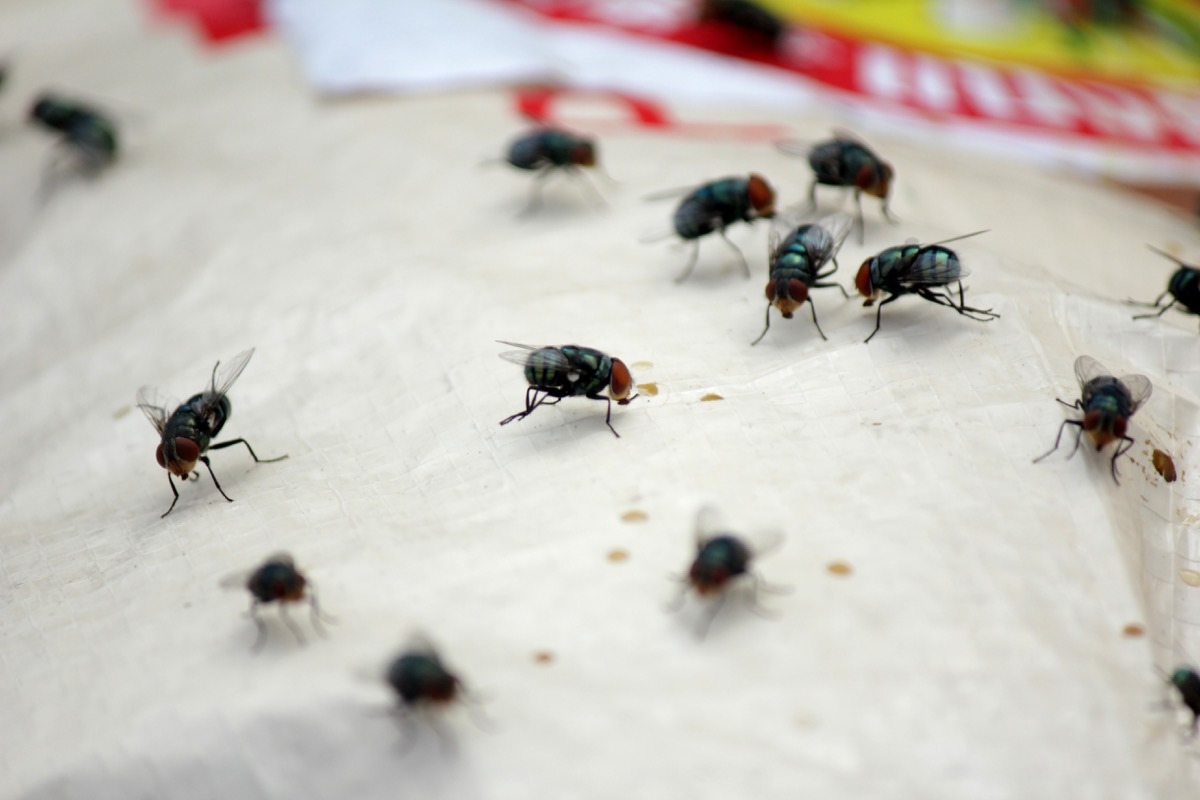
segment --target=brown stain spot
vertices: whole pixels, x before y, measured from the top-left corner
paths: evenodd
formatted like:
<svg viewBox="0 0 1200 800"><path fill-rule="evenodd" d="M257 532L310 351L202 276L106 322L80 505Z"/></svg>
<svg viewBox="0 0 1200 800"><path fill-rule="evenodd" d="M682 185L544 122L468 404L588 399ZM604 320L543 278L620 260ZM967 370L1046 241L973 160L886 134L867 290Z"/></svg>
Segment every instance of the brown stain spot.
<svg viewBox="0 0 1200 800"><path fill-rule="evenodd" d="M873 426L881 426L882 424L882 422L877 421L870 424Z"/></svg>
<svg viewBox="0 0 1200 800"><path fill-rule="evenodd" d="M1188 569L1184 569L1179 572L1180 579L1187 585L1193 587L1200 587L1200 572Z"/></svg>
<svg viewBox="0 0 1200 800"><path fill-rule="evenodd" d="M614 549L609 552L607 557L610 562L619 563L629 560L629 552L623 549Z"/></svg>
<svg viewBox="0 0 1200 800"><path fill-rule="evenodd" d="M1160 449L1154 449L1152 456L1152 462L1155 469L1164 480L1169 483L1174 482L1177 478L1176 468L1173 460L1170 455Z"/></svg>
<svg viewBox="0 0 1200 800"><path fill-rule="evenodd" d="M637 384L636 387L640 392L649 396L655 396L660 392L657 383L652 382L647 383Z"/></svg>
<svg viewBox="0 0 1200 800"><path fill-rule="evenodd" d="M555 657L553 653L545 650L534 652L533 657L534 662L541 665L548 665L554 661Z"/></svg>
<svg viewBox="0 0 1200 800"><path fill-rule="evenodd" d="M827 571L831 574L841 577L847 577L853 573L853 567L848 563L840 561L835 561L827 564Z"/></svg>
<svg viewBox="0 0 1200 800"><path fill-rule="evenodd" d="M719 394L715 393L707 393L700 398L700 401L704 402L711 401L717 401L725 399L724 397Z"/></svg>
<svg viewBox="0 0 1200 800"><path fill-rule="evenodd" d="M620 518L622 522L631 523L638 523L648 520L648 515L646 512L639 509L632 509L623 513Z"/></svg>
<svg viewBox="0 0 1200 800"><path fill-rule="evenodd" d="M631 364L631 368L636 369L649 369L654 366L652 362L646 361L638 361Z"/></svg>
<svg viewBox="0 0 1200 800"><path fill-rule="evenodd" d="M1145 633L1145 628L1141 625L1137 623L1129 623L1122 628L1122 633L1125 637L1132 638L1141 638Z"/></svg>
<svg viewBox="0 0 1200 800"><path fill-rule="evenodd" d="M117 410L118 411L113 412L112 417L114 420L118 420L129 414L133 407L129 405L125 405Z"/></svg>

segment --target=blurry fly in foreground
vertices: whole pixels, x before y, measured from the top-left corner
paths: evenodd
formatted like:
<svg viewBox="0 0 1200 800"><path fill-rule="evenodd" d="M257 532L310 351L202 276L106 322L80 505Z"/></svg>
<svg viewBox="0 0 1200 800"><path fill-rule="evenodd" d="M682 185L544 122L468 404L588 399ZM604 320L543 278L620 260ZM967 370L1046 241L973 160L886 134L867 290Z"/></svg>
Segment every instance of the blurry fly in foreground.
<svg viewBox="0 0 1200 800"><path fill-rule="evenodd" d="M1040 462L1058 449L1063 431L1069 425L1079 427L1075 444L1067 458L1072 457L1078 448L1082 435L1086 432L1098 451L1113 441L1120 441L1111 459L1111 469L1114 480L1118 483L1117 459L1133 447L1135 440L1126 434L1129 419L1151 395L1152 385L1145 375L1128 375L1118 378L1092 357L1083 355L1075 361L1075 373L1082 391L1082 398L1071 404L1059 399L1058 403L1083 411L1083 420L1065 420L1061 425L1053 448L1033 461Z"/></svg>
<svg viewBox="0 0 1200 800"><path fill-rule="evenodd" d="M860 245L864 238L864 223L861 205L861 193L880 198L882 214L890 222L896 222L889 209L888 202L893 170L890 164L879 157L860 140L849 133L838 131L833 140L823 141L811 146L797 142L781 142L776 145L781 152L807 158L814 173L814 179L809 189L809 208L816 209L816 186L853 187Z"/></svg>
<svg viewBox="0 0 1200 800"><path fill-rule="evenodd" d="M1200 674L1189 667L1181 666L1176 668L1169 678L1169 682L1179 692L1182 702L1192 714L1192 719L1190 727L1190 735L1195 736L1200 730Z"/></svg>
<svg viewBox="0 0 1200 800"><path fill-rule="evenodd" d="M1161 317L1166 311L1179 304L1189 313L1200 315L1200 268L1188 264L1163 251L1151 246L1150 249L1176 263L1179 268L1174 272L1169 280L1168 287L1153 303L1144 303L1130 300L1130 304L1159 309L1156 313L1136 315L1132 319ZM1173 299L1166 306L1160 306L1169 293Z"/></svg>
<svg viewBox="0 0 1200 800"><path fill-rule="evenodd" d="M535 172L530 199L521 214L529 213L540 206L543 181L557 169L580 178L602 203L603 199L587 181L582 169L597 167L597 148L593 139L552 128L538 128L519 137L510 144L505 161L515 168Z"/></svg>
<svg viewBox="0 0 1200 800"><path fill-rule="evenodd" d="M758 344L769 330L771 306L776 307L784 319L791 319L795 311L806 301L810 288L838 288L848 298L845 289L835 282L821 282L833 275L838 268L836 256L852 225L851 216L838 212L814 222L795 227L788 214L781 214L772 221L769 243L769 260L770 278L765 291L768 302L764 331L751 344ZM817 319L814 302L809 301L813 321L822 339L826 339ZM834 266L825 272L820 271L831 259Z"/></svg>
<svg viewBox="0 0 1200 800"><path fill-rule="evenodd" d="M255 622L258 633L252 651L259 652L267 640L267 625L258 613L258 606L275 602L279 602L279 615L301 645L307 643L304 635L288 613L288 605L306 600L309 604L311 623L318 635L325 636L321 621L330 619L320 612L314 585L295 567L293 557L287 553L276 553L255 569L230 575L220 582L223 588L243 588L249 591L252 597L248 616Z"/></svg>
<svg viewBox="0 0 1200 800"><path fill-rule="evenodd" d="M393 712L398 722L408 726L420 715L445 744L449 743L436 715L456 703L477 701L456 674L445 665L437 651L424 636L414 636L386 668L385 679L396 695L398 703ZM415 731L409 731L406 750L416 742ZM477 724L483 720L476 716Z"/></svg>
<svg viewBox="0 0 1200 800"><path fill-rule="evenodd" d="M979 309L965 306L964 288L960 280L970 274L955 252L941 245L987 232L979 231L928 245L923 245L913 242L885 249L862 264L855 280L858 291L867 298L863 305L868 307L875 303L881 293L886 293L890 296L878 304L876 326L864 342L869 342L880 329L882 307L907 294L914 294L936 304L951 308L961 315L982 322L990 321L1000 316L989 309ZM955 283L958 285L958 304L948 290L936 292Z"/></svg>
<svg viewBox="0 0 1200 800"><path fill-rule="evenodd" d="M727 237L725 231L727 227L738 221L752 222L759 218L770 218L774 216L775 192L769 183L760 175L752 173L745 177L728 177L703 184L689 191L677 207L673 217L674 232L683 240L693 242L692 251L684 271L675 279L678 284L690 276L698 257L700 238L715 232L738 254L745 277L750 278L749 267L743 254ZM657 199L677 195L679 191L672 190L651 195L649 199Z"/></svg>
<svg viewBox="0 0 1200 800"><path fill-rule="evenodd" d="M68 169L73 168L85 175L93 175L114 162L118 154L118 138L115 124L107 115L78 101L52 94L44 94L37 99L30 112L30 121L61 134L61 144L64 154L75 163L64 166Z"/></svg>
<svg viewBox="0 0 1200 800"><path fill-rule="evenodd" d="M682 605L687 588L692 589L698 598L707 603L707 611L697 632L701 637L705 636L713 620L723 605L734 582L744 578L750 581L752 609L763 614L763 610L757 603L757 591L783 591L778 587L768 586L752 568L752 560L778 545L778 539L765 548L753 548L742 538L728 531L719 514L712 506L703 506L696 515L695 528L696 555L689 568L687 575L680 578L682 585L678 596L670 608L675 611Z"/></svg>
<svg viewBox="0 0 1200 800"><path fill-rule="evenodd" d="M606 423L615 436L620 437L611 424L611 409L612 399L623 407L638 396L629 394L633 387L633 377L624 362L592 348L573 345L536 347L512 342L499 342L522 349L515 351L507 351L500 354L501 358L522 366L529 385L526 392L525 409L502 420L501 425L525 418L541 405L554 405L567 397L581 396L594 400L605 401L608 405ZM599 394L607 388L609 398Z"/></svg>
<svg viewBox="0 0 1200 800"><path fill-rule="evenodd" d="M218 490L226 500L232 502L232 498L225 494L214 474L206 452L243 443L256 463L271 463L286 459L286 455L270 459L259 459L246 439L239 438L215 444L210 443L219 433L231 414L231 403L226 394L248 363L254 352L252 348L236 355L222 370L219 362L214 366L210 386L173 410L169 410L173 404L164 405L158 398L158 393L150 387L142 387L137 393L137 403L161 437L156 453L157 463L168 471L168 480L174 496L173 502L162 516L169 514L179 499L179 495L171 476L199 479L194 469L197 460L205 464Z"/></svg>

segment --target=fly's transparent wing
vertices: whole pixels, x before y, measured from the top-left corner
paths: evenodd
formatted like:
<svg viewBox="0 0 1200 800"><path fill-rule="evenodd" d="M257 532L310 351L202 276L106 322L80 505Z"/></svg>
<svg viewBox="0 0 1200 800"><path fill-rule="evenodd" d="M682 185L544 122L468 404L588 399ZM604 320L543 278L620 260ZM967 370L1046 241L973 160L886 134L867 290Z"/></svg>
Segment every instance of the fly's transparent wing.
<svg viewBox="0 0 1200 800"><path fill-rule="evenodd" d="M802 223L808 215L810 208L807 202L802 202L790 206L777 212L771 220L768 238L768 247L769 261L773 263L783 244Z"/></svg>
<svg viewBox="0 0 1200 800"><path fill-rule="evenodd" d="M940 245L926 245L911 256L903 269L899 282L902 286L942 286L963 279L971 274L970 269L962 263L957 254L947 248L941 248L944 252L953 255L953 260L928 256L930 249L940 247Z"/></svg>
<svg viewBox="0 0 1200 800"><path fill-rule="evenodd" d="M218 584L220 588L228 590L246 590L248 582L258 568L237 570L222 577Z"/></svg>
<svg viewBox="0 0 1200 800"><path fill-rule="evenodd" d="M556 348L544 346L534 346L501 340L496 340L500 343L523 349L512 351L505 351L499 354L501 358L524 367L528 363L530 355L535 351L541 351L540 359L548 366L564 369L570 369L570 364L565 355Z"/></svg>
<svg viewBox="0 0 1200 800"><path fill-rule="evenodd" d="M813 146L811 142L799 140L782 140L774 143L775 148L783 154L807 159Z"/></svg>
<svg viewBox="0 0 1200 800"><path fill-rule="evenodd" d="M1146 376L1138 374L1121 376L1118 380L1128 390L1132 402L1130 414L1136 412L1146 401L1152 393L1152 384Z"/></svg>
<svg viewBox="0 0 1200 800"><path fill-rule="evenodd" d="M143 386L138 390L136 400L139 407L160 435L162 435L170 415L178 404L169 400L158 390L149 386Z"/></svg>
<svg viewBox="0 0 1200 800"><path fill-rule="evenodd" d="M731 533L723 514L714 505L706 504L700 508L697 512L694 524L694 535L698 547L718 536Z"/></svg>
<svg viewBox="0 0 1200 800"><path fill-rule="evenodd" d="M1081 388L1095 378L1105 376L1111 376L1112 372L1095 359L1087 355L1082 355L1077 358L1074 367L1075 374Z"/></svg>
<svg viewBox="0 0 1200 800"><path fill-rule="evenodd" d="M691 186L681 187L657 191L643 196L643 201L656 202L678 197L682 197L696 190L698 187L696 184Z"/></svg>
<svg viewBox="0 0 1200 800"><path fill-rule="evenodd" d="M210 386L198 406L197 413L202 417L207 416L210 410L224 397L246 367L255 351L254 347L239 353L227 362L218 362L214 367Z"/></svg>
<svg viewBox="0 0 1200 800"><path fill-rule="evenodd" d="M813 224L819 227L829 236L815 236L811 238L812 245L809 249L814 266L818 268L836 255L853 227L854 217L842 211L822 217Z"/></svg>

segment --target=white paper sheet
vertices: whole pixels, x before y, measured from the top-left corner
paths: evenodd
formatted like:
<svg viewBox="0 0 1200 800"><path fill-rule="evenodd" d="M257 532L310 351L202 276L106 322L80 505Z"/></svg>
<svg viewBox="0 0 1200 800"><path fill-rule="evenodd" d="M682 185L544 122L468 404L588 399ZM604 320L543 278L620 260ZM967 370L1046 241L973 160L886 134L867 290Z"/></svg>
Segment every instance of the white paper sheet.
<svg viewBox="0 0 1200 800"><path fill-rule="evenodd" d="M1180 576L1200 567L1195 481L1200 366L1195 317L1135 322L1121 298L1157 296L1172 270L1144 242L1200 257L1196 233L1164 211L1099 186L878 137L897 170L894 229L867 203L867 244L849 241L840 259L843 285L866 255L913 235L925 242L990 226L957 249L972 270L967 301L1003 315L984 325L911 297L886 307L882 333L864 346L874 315L831 289L813 293L829 342L817 338L805 310L750 348L762 325L766 226L731 232L755 271L747 282L722 242L704 242L694 279L674 286L685 251L636 241L672 209L640 200L652 190L758 169L778 185L784 205L805 195L808 169L763 145L625 133L601 141L602 159L621 180L599 208L565 178L550 180L542 213L519 219L530 176L477 164L521 129L501 93L320 105L299 92L282 48L267 40L200 57L178 40L138 33L128 18L82 51L51 36L24 62L0 103L7 114L49 82L117 98L146 111L125 161L97 181L65 187L19 234L0 276L0 596L0 795L5 797L578 798L1195 797L1197 760L1178 734L1182 718L1149 707L1168 695L1152 668L1200 658L1200 592ZM137 386L151 382L182 397L203 387L214 362L254 344L258 352L231 394L234 414L225 432L287 462L256 465L238 448L211 454L229 504L206 477L184 486L173 514L151 427L132 406ZM763 620L731 601L703 642L666 606L692 553L691 520L701 503L716 503L739 529L783 531L783 545L759 564L763 577L792 591L761 598L778 618ZM614 439L598 403L571 400L500 428L525 396L520 369L497 358L498 340L592 344L624 359L660 392L613 411ZM1154 396L1132 423L1138 444L1114 486L1105 453L1029 462L1049 447L1065 412L1052 398L1076 396L1071 363L1080 352L1155 382ZM377 672L414 629L428 632L481 701L486 730L460 709L406 755ZM289 549L338 621L328 638L299 648L275 618L266 651L254 657L246 597L217 588L221 577ZM23 129L0 141L0 171L30 179L2 187L7 208L29 195L48 141ZM64 15L67 1L25 0L0 10L0 30ZM1173 453L1183 478L1168 486L1147 466L1147 439ZM796 135L820 136L841 119L795 116ZM853 565L849 578L826 571L835 560ZM1123 637L1127 623L1144 624L1148 637Z"/></svg>

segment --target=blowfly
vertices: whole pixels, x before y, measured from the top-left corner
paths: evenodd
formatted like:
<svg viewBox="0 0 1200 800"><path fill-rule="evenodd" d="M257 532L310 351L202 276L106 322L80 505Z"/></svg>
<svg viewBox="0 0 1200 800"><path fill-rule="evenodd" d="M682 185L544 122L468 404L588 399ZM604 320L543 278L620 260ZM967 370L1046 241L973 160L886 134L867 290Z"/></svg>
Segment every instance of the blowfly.
<svg viewBox="0 0 1200 800"><path fill-rule="evenodd" d="M499 357L522 366L529 385L526 392L525 409L502 420L501 425L525 418L541 405L556 405L562 398L580 396L608 403L606 423L615 436L620 437L611 424L611 409L612 399L623 407L638 396L629 394L633 386L633 377L624 362L592 348L573 345L536 347L512 342L500 341L521 350L502 352ZM604 396L599 393L607 389L609 396Z"/></svg>
<svg viewBox="0 0 1200 800"><path fill-rule="evenodd" d="M1182 306L1188 313L1200 315L1200 268L1186 263L1163 251L1151 246L1150 249L1176 263L1179 267L1169 279L1168 288L1152 303L1129 301L1135 305L1160 309L1155 313L1136 315L1132 319L1160 317L1168 310L1178 304ZM1168 294L1172 296L1171 302L1160 308L1161 304Z"/></svg>
<svg viewBox="0 0 1200 800"><path fill-rule="evenodd" d="M1111 470L1114 481L1118 483L1117 459L1133 447L1135 440L1126 434L1129 419L1151 395L1152 386L1147 376L1136 374L1116 378L1101 364L1090 356L1082 355L1076 360L1074 370L1081 389L1081 398L1071 404L1059 398L1058 403L1084 412L1082 420L1065 419L1061 425L1053 448L1033 461L1040 462L1058 449L1063 432L1068 425L1079 428L1074 446L1067 458L1072 457L1078 449L1083 434L1087 433L1097 451L1115 441L1120 441L1111 459Z"/></svg>
<svg viewBox="0 0 1200 800"><path fill-rule="evenodd" d="M74 155L80 170L86 174L93 174L114 162L118 154L118 138L115 124L107 115L78 101L51 94L44 94L37 99L30 112L30 121L62 134L61 142L68 152Z"/></svg>
<svg viewBox="0 0 1200 800"><path fill-rule="evenodd" d="M814 222L797 226L783 213L772 221L769 242L769 260L770 276L765 292L768 301L764 331L751 344L758 344L769 330L771 306L777 308L784 319L791 319L795 311L806 301L810 288L838 288L848 298L845 288L835 282L823 282L837 271L837 254L852 225L851 216L838 212ZM818 322L814 304L810 299L809 303L813 321L822 339L826 338ZM831 261L833 266L823 273L822 268Z"/></svg>
<svg viewBox="0 0 1200 800"><path fill-rule="evenodd" d="M581 178L599 200L604 201L587 181L582 169L597 167L597 149L595 140L554 128L543 127L522 135L510 144L505 160L509 164L518 169L536 172L530 198L522 213L529 213L540 206L542 183L553 171L560 170Z"/></svg>
<svg viewBox="0 0 1200 800"><path fill-rule="evenodd" d="M220 582L223 588L243 588L249 591L252 598L248 616L255 622L258 634L251 651L259 652L267 640L267 625L258 613L258 606L275 602L279 603L279 615L300 644L306 644L306 638L287 612L288 604L308 601L312 626L319 635L325 636L321 623L322 619L329 620L320 611L314 585L295 566L292 556L287 553L276 553L258 567L228 576Z"/></svg>
<svg viewBox="0 0 1200 800"><path fill-rule="evenodd" d="M864 342L869 342L880 329L882 307L907 294L914 294L936 304L951 308L961 315L984 323L1000 317L990 309L979 309L965 306L964 289L961 280L970 274L955 252L941 245L986 232L981 231L922 246L914 242L885 249L862 264L855 280L856 288L866 299L863 305L868 307L875 303L881 293L886 293L890 296L878 304L875 328ZM933 290L958 284L958 304L948 291Z"/></svg>
<svg viewBox="0 0 1200 800"><path fill-rule="evenodd" d="M193 396L185 403L169 411L172 404L164 404L157 400L158 393L150 387L142 387L137 394L137 404L162 438L155 452L158 463L168 471L168 481L174 496L173 502L162 517L170 513L180 497L171 475L184 479L200 477L193 468L198 460L205 465L217 489L228 502L233 500L222 490L205 452L240 444L245 446L256 463L271 463L286 459L287 455L269 459L260 459L246 440L239 438L215 444L210 443L220 432L231 414L231 403L226 394L248 363L254 352L252 348L236 355L222 370L220 362L214 365L210 386L204 391Z"/></svg>

